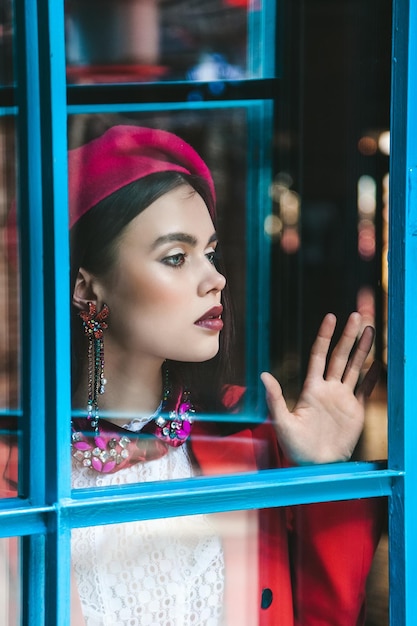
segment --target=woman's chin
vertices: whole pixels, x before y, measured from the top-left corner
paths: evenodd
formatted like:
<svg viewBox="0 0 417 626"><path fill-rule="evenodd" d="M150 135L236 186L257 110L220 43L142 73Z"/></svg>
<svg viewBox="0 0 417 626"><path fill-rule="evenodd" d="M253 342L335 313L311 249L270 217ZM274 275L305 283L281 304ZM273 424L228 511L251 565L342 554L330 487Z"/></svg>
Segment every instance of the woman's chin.
<svg viewBox="0 0 417 626"><path fill-rule="evenodd" d="M174 359L174 360L186 362L199 363L205 362L210 360L214 358L218 354L219 350L219 345L217 341L217 344L210 349L204 349L200 350L190 351L188 355L183 353L182 358Z"/></svg>

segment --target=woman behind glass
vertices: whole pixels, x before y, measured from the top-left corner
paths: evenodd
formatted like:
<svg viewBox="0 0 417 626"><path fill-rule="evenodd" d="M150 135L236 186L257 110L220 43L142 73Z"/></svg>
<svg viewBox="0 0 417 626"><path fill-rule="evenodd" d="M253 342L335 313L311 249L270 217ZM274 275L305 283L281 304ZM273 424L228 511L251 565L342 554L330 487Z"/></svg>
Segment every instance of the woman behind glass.
<svg viewBox="0 0 417 626"><path fill-rule="evenodd" d="M364 400L376 382L371 371L354 394L358 378L373 341L373 329L366 327L356 342L361 330L361 315L352 313L326 367L329 349L336 322L334 315L325 316L313 346L305 384L293 411L288 410L278 382L268 373L262 373L270 415L262 424L243 425L232 418L243 402L244 389L229 384L226 365L232 356L230 310L225 277L218 262L218 244L215 226L215 189L209 169L190 145L168 132L125 125L113 127L97 139L69 153L69 177L72 265L73 409L72 438L73 488L122 484L315 463L349 460L364 426ZM73 623L94 626L105 624L176 626L197 625L357 625L364 623L364 589L378 535L379 519L373 501L354 501L230 514L233 525L252 529L240 539L224 535L216 516L196 516L136 522L74 530L72 543L74 586ZM230 419L217 422L206 416L229 413Z"/></svg>

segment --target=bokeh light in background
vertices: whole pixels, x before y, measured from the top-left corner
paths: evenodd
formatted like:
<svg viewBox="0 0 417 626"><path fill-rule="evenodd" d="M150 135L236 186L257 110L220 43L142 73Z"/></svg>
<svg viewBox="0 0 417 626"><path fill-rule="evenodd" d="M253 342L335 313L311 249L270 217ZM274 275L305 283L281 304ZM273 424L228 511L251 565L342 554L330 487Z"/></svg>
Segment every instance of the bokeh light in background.
<svg viewBox="0 0 417 626"><path fill-rule="evenodd" d="M372 177L367 175L363 175L358 179L357 194L358 220L358 253L361 259L366 260L371 260L374 258L376 249L375 230L376 197L377 189L376 180Z"/></svg>
<svg viewBox="0 0 417 626"><path fill-rule="evenodd" d="M382 299L382 361L387 364L388 297L388 227L389 205L389 175L387 171L379 180L368 174L364 174L358 178L357 189L358 233L358 254L362 261L372 261L375 257L377 248L376 235L376 212L378 208L378 185L381 186L381 245L380 267ZM361 137L358 142L358 150L363 156L372 157L379 155L390 156L390 133L387 129L380 132L372 132ZM357 308L362 314L368 323L375 324L375 292L371 286L363 286L357 294Z"/></svg>
<svg viewBox="0 0 417 626"><path fill-rule="evenodd" d="M301 206L299 194L289 188L294 183L290 175L285 172L279 172L275 177L270 189L270 194L274 204L274 210L277 212L266 218L264 226L266 232L272 239L276 240L280 239L280 244L283 251L288 254L293 254L299 250L301 241L300 238L300 226Z"/></svg>

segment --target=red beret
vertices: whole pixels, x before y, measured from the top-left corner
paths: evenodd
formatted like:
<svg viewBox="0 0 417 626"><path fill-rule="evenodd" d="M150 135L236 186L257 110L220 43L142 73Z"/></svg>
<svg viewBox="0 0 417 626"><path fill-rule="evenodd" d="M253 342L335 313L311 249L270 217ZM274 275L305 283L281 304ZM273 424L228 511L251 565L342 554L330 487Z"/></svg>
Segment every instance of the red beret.
<svg viewBox="0 0 417 626"><path fill-rule="evenodd" d="M178 136L166 131L129 125L118 125L107 130L103 135L80 147L69 151L68 158L70 228L93 206L117 190L134 181L156 172L175 171L199 176L205 179L209 185L214 205L215 195L213 179L207 166L194 149Z"/></svg>

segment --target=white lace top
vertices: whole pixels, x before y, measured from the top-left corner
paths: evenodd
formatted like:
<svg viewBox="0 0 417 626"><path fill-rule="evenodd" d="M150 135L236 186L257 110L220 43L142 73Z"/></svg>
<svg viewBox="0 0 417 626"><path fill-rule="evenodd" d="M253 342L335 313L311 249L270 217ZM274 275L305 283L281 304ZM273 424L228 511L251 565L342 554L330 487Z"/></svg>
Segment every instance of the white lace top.
<svg viewBox="0 0 417 626"><path fill-rule="evenodd" d="M75 529L72 533L72 561L86 626L223 626L224 562L221 541L209 516L197 515L187 517L163 519ZM178 448L170 448L165 457L146 463L139 463L111 474L101 474L82 466L73 459L73 488L82 488L191 477L193 470L185 445Z"/></svg>

